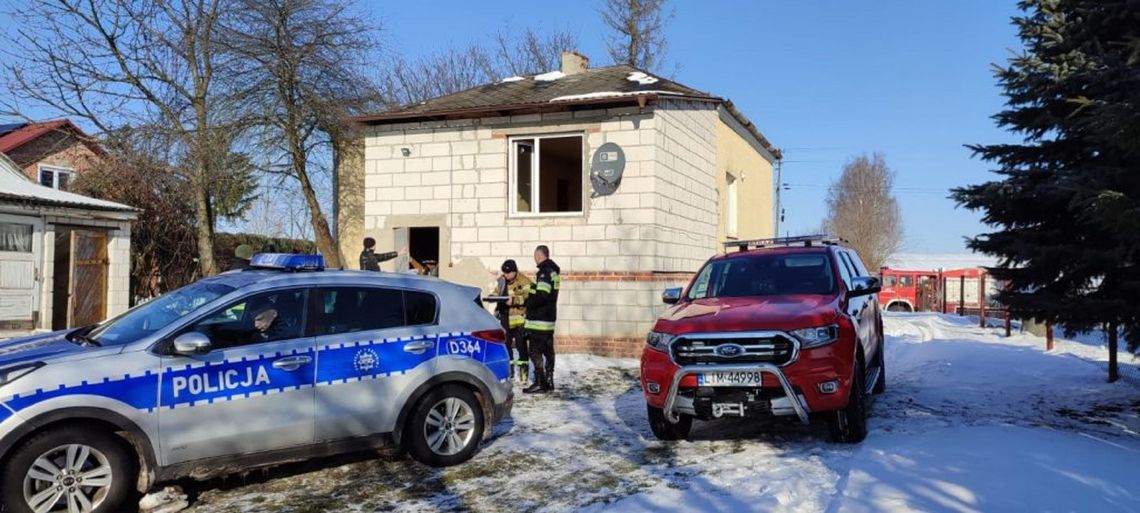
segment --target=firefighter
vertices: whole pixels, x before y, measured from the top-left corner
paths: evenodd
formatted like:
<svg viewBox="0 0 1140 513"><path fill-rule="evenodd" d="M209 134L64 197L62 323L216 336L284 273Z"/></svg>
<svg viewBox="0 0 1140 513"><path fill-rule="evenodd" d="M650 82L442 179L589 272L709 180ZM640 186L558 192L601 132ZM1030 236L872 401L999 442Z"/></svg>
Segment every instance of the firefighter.
<svg viewBox="0 0 1140 513"><path fill-rule="evenodd" d="M380 254L375 253L375 248L376 242L372 237L367 237L362 240L364 248L360 255L360 270L376 271L380 271L379 263L391 260L397 257L399 253L394 251Z"/></svg>
<svg viewBox="0 0 1140 513"><path fill-rule="evenodd" d="M555 322L557 315L557 302L561 280L559 274L560 268L549 256L549 247L540 244L534 251L534 258L538 268L536 278L525 301L526 319L524 324L531 361L535 376L535 383L522 391L529 394L550 392L555 387L553 383L555 362L554 343Z"/></svg>
<svg viewBox="0 0 1140 513"><path fill-rule="evenodd" d="M525 303L532 283L529 278L519 273L516 261L509 259L503 262L501 269L502 274L497 295L507 299L496 304L496 314L507 334L506 343L511 365L511 378L515 377L517 368L519 380L523 383L527 383L529 376L529 356L526 338L524 334L525 314ZM517 350L517 359L514 355Z"/></svg>

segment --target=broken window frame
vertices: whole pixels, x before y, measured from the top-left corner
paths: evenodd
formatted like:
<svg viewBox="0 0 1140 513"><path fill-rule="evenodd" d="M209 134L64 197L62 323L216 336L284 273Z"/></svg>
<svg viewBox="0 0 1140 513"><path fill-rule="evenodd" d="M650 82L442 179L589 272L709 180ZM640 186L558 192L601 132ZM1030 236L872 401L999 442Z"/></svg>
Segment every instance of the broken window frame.
<svg viewBox="0 0 1140 513"><path fill-rule="evenodd" d="M587 163L585 148L586 140L585 134L581 132L557 132L552 133L517 135L508 137L509 168L508 195L509 213L511 217L580 217L585 215L587 203L585 193L586 189ZM539 187L541 183L541 140L546 139L568 138L573 137L578 139L582 163L579 178L581 184L579 190L582 197L580 210L572 211L551 211L543 212L540 205L541 195ZM531 158L531 184L530 211L519 211L518 206L518 144L523 141L532 141L534 148Z"/></svg>

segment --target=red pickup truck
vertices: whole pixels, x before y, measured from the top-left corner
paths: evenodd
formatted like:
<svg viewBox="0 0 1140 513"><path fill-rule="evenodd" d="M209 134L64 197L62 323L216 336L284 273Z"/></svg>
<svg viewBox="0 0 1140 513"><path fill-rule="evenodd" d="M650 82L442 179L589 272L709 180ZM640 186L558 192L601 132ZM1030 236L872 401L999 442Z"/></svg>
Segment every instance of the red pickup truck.
<svg viewBox="0 0 1140 513"><path fill-rule="evenodd" d="M709 259L685 289L666 289L662 299L673 306L660 316L648 336L641 362L641 378L652 432L662 440L687 438L694 419L704 420L793 415L807 425L812 416L825 417L834 441L859 442L866 437L869 396L885 389L882 322L878 300L879 279L870 275L858 255L835 239L812 236L728 243L739 250Z"/></svg>

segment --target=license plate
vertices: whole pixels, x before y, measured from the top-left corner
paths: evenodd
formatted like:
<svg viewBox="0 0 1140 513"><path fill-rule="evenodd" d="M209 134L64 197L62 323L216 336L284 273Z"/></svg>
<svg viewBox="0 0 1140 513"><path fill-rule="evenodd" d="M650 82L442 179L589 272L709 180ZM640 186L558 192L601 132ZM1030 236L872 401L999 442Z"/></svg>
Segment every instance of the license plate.
<svg viewBox="0 0 1140 513"><path fill-rule="evenodd" d="M760 386L762 382L760 371L737 371L735 372L718 372L702 373L697 375L699 386L722 387L735 387Z"/></svg>

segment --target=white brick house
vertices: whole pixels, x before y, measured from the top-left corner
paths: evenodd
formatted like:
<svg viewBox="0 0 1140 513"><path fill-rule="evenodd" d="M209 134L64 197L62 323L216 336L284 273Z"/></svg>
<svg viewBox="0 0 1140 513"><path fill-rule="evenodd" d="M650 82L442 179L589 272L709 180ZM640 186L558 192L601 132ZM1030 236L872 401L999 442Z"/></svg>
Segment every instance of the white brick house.
<svg viewBox="0 0 1140 513"><path fill-rule="evenodd" d="M557 333L560 349L630 355L639 353L644 335L659 310L661 289L684 283L726 238L756 238L773 236L773 164L780 154L729 101L623 66L587 70L585 58L569 52L563 56L563 70L532 77L515 77L398 110L357 118L367 128L363 137L338 169L338 234L342 253L352 262L365 235L376 238L382 251L408 246L414 258L439 260L441 278L489 288L503 259L515 258L523 270L533 269L532 251L537 244L547 244L564 272ZM620 185L610 194L596 195L589 174L599 146L616 143L626 160ZM405 268L408 262L396 262L387 269Z"/></svg>

